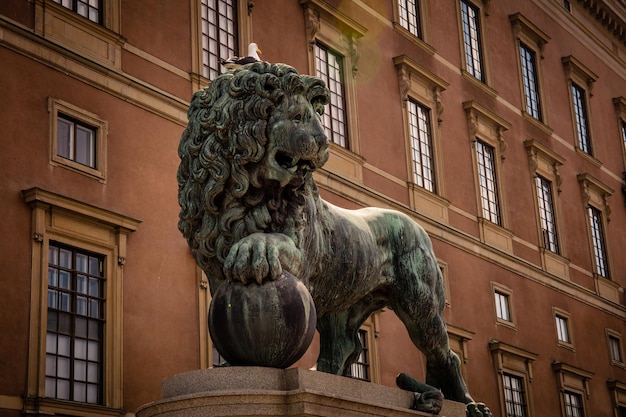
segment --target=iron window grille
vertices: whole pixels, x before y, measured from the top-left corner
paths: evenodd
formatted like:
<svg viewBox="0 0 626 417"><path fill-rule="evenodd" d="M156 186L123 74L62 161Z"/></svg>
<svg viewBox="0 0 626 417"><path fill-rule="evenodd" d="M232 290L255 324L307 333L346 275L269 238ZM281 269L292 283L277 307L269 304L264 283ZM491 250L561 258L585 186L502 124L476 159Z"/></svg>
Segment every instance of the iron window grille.
<svg viewBox="0 0 626 417"><path fill-rule="evenodd" d="M564 394L565 409L565 413L566 417L584 417L584 411L583 404L582 395L569 391L565 391Z"/></svg>
<svg viewBox="0 0 626 417"><path fill-rule="evenodd" d="M507 417L526 417L527 413L526 394L525 394L523 378L505 373L503 375L503 382L505 402L506 414Z"/></svg>

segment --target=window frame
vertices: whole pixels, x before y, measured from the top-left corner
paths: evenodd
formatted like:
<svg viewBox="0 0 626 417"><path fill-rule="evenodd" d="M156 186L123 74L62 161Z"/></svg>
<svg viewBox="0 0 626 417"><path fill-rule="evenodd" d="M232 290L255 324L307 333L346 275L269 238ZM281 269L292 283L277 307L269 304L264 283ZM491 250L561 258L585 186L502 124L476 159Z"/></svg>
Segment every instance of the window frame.
<svg viewBox="0 0 626 417"><path fill-rule="evenodd" d="M303 9L308 49L308 66L309 74L317 74L316 63L315 46L318 42L335 52L343 57L343 65L345 96L347 136L349 140L348 148L341 147L334 143L329 143L330 157L323 169L340 175L358 183L363 183L363 168L364 160L360 155L360 141L358 129L358 118L356 88L356 79L358 72L359 53L358 48L358 40L367 32L366 28L347 15L322 0L299 0Z"/></svg>
<svg viewBox="0 0 626 417"><path fill-rule="evenodd" d="M535 139L529 139L523 142L528 154L529 168L534 200L534 205L537 222L537 227L538 245L541 255L543 269L549 272L564 278L569 279L569 262L566 258L568 251L563 238L563 220L560 195L561 193L562 177L560 171L560 167L565 163L565 159ZM539 196L535 181L538 176L542 177L551 182L554 213L554 216L559 252L554 252L545 247L543 239L543 227L541 217L541 209L539 205Z"/></svg>
<svg viewBox="0 0 626 417"><path fill-rule="evenodd" d="M491 83L488 61L488 53L489 49L487 43L486 35L487 25L486 17L488 14L489 1L479 0L472 1L466 0L459 0L456 2L457 12L458 28L460 36L460 46L462 67L461 72L467 79L474 80L480 84L485 85L490 85ZM463 9L464 4L469 6L476 12L477 20L477 38L472 40L478 43L479 53L479 60L481 76L477 77L474 71L470 70L470 65L467 59L467 52L465 38L466 33Z"/></svg>
<svg viewBox="0 0 626 417"><path fill-rule="evenodd" d="M588 406L588 400L590 396L589 385L589 380L593 377L593 373L555 360L552 364L552 368L557 377L557 387L559 394L562 417L568 417L565 393L572 393L580 396L582 403L582 408L584 413L582 417L589 415Z"/></svg>
<svg viewBox="0 0 626 417"><path fill-rule="evenodd" d="M622 368L626 368L626 361L624 357L624 352L622 340L622 335L618 332L609 328L605 328L605 332L607 340L607 344L609 355L610 364L617 367ZM617 352L614 352L614 349L612 345L612 340L615 340L617 343ZM617 358L615 357L615 353L617 353Z"/></svg>
<svg viewBox="0 0 626 417"><path fill-rule="evenodd" d="M482 241L510 253L513 251L513 235L509 229L509 217L507 203L505 197L507 188L503 173L503 164L506 157L505 152L507 148L507 144L504 139L504 132L511 128L511 124L500 117L474 101L467 101L462 104L466 112L470 145L474 175L477 218L479 225L480 237ZM500 208L501 224L493 223L484 217L481 197L479 171L476 144L478 140L492 147L494 151L494 158L495 170L498 188L497 192Z"/></svg>
<svg viewBox="0 0 626 417"><path fill-rule="evenodd" d="M50 115L49 163L54 166L59 166L88 176L97 180L102 183L106 183L107 175L107 153L108 131L108 123L99 116L57 98L48 97L48 111ZM75 122L93 129L95 133L95 147L94 151L95 163L95 167L91 167L71 159L59 155L58 144L58 119L63 116Z"/></svg>
<svg viewBox="0 0 626 417"><path fill-rule="evenodd" d="M31 208L32 222L32 253L30 315L30 331L28 357L28 373L27 394L24 401L24 410L63 414L71 412L87 413L91 416L109 416L119 414L123 404L122 376L123 368L122 358L123 346L123 308L122 299L123 267L126 262L128 236L139 227L140 221L128 216L97 207L36 187L22 191L23 201ZM103 405L96 405L52 399L45 396L45 367L47 320L48 272L48 249L51 241L101 255L104 259L106 308L105 312L104 357Z"/></svg>
<svg viewBox="0 0 626 417"><path fill-rule="evenodd" d="M590 159L597 165L602 165L595 154L593 121L591 101L593 86L598 78L598 76L585 66L577 59L571 55L561 58L567 81L568 93L570 101L570 108L572 124L572 130L575 148L578 153ZM588 150L581 148L581 134L577 120L576 99L573 92L578 90L584 95L582 103L584 107L584 118L586 127L587 143Z"/></svg>
<svg viewBox="0 0 626 417"><path fill-rule="evenodd" d="M555 338L557 346L563 347L572 351L575 351L574 337L573 330L571 322L571 315L566 311L556 307L552 307L553 318L553 322L555 326ZM560 333L559 322L562 322L565 326L565 332L567 336L568 340L561 340Z"/></svg>
<svg viewBox="0 0 626 417"><path fill-rule="evenodd" d="M449 202L445 198L446 193L444 180L442 139L440 126L442 122L443 104L442 95L449 83L428 70L406 55L401 55L393 58L394 63L398 72L398 78L402 103L402 112L405 141L405 151L407 172L410 176L407 180L410 192L410 205L414 210L447 223ZM409 100L416 102L429 110L430 138L432 153L432 163L434 191L430 191L418 185L413 177L412 141L409 112Z"/></svg>
<svg viewBox="0 0 626 417"><path fill-rule="evenodd" d="M515 38L517 53L517 60L520 77L520 88L522 103L522 115L528 120L538 125L552 134L552 130L547 126L549 113L546 108L546 94L544 94L542 64L545 46L551 38L541 30L528 19L520 13L516 13L509 16ZM533 63L534 65L535 84L537 97L537 107L538 115L534 115L528 111L529 104L526 92L529 87L525 82L524 71L524 63L521 55L522 47L533 53L534 57Z"/></svg>
<svg viewBox="0 0 626 417"><path fill-rule="evenodd" d="M516 315L514 307L514 298L512 289L502 284L495 282L491 282L492 298L494 309L495 323L515 330L517 329L516 322ZM500 317L500 309L498 299L498 295L505 299L507 308L508 318Z"/></svg>
<svg viewBox="0 0 626 417"><path fill-rule="evenodd" d="M522 376L517 375L507 372L503 372L501 376L503 380L502 385L503 385L504 399L505 409L507 410L506 417L528 417L527 407L527 403L524 379ZM508 386L507 382L507 377L511 380L517 381L520 385L520 389L514 392L521 393L522 402L513 402L513 399L509 398L508 392L513 392L513 387ZM510 413L508 410L512 407L522 407L521 413Z"/></svg>
<svg viewBox="0 0 626 417"><path fill-rule="evenodd" d="M502 416L506 416L506 400L504 390L504 382L502 377L505 373L523 379L524 393L526 393L526 417L533 417L535 411L534 409L532 385L533 379L533 373L532 364L540 355L529 351L497 340L493 340L489 342L489 348L493 357L494 369L496 373L500 400L500 411Z"/></svg>

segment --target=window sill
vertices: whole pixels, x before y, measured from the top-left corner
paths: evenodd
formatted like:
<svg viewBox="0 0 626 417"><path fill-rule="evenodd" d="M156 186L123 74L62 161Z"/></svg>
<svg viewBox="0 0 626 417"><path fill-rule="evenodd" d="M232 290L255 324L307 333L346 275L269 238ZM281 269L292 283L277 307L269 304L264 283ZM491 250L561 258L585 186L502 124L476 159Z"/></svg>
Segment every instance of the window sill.
<svg viewBox="0 0 626 417"><path fill-rule="evenodd" d="M557 276L566 280L570 280L569 269L569 260L560 255L549 250L545 248L541 248L542 268L547 272Z"/></svg>
<svg viewBox="0 0 626 417"><path fill-rule="evenodd" d="M324 169L338 175L358 183L363 183L363 166L365 159L361 156L347 149L333 143L329 143L330 153L329 159L324 166Z"/></svg>
<svg viewBox="0 0 626 417"><path fill-rule="evenodd" d="M403 36L416 45L429 54L433 56L436 52L436 49L432 46L423 40L413 34L396 22L394 21L393 26L396 32Z"/></svg>
<svg viewBox="0 0 626 417"><path fill-rule="evenodd" d="M522 115L524 118L526 120L543 131L549 135L553 135L553 129L546 124L540 120L537 119L524 110L522 110Z"/></svg>
<svg viewBox="0 0 626 417"><path fill-rule="evenodd" d="M585 159L595 166L599 168L603 166L602 162L593 156L584 151L577 145L576 145L575 149L577 154Z"/></svg>
<svg viewBox="0 0 626 417"><path fill-rule="evenodd" d="M450 202L438 195L429 191L414 183L410 182L409 181L408 186L410 193L410 207L417 212L426 216L434 219L445 224L449 223L448 209Z"/></svg>
<svg viewBox="0 0 626 417"><path fill-rule="evenodd" d="M513 239L513 233L506 229L479 216L478 220L480 227L480 237L482 242L502 250L508 253L512 253L513 251L512 243Z"/></svg>
<svg viewBox="0 0 626 417"><path fill-rule="evenodd" d="M484 82L478 79L472 75L464 69L461 69L461 73L464 79L465 79L481 89L491 96L496 97L498 96L498 92Z"/></svg>

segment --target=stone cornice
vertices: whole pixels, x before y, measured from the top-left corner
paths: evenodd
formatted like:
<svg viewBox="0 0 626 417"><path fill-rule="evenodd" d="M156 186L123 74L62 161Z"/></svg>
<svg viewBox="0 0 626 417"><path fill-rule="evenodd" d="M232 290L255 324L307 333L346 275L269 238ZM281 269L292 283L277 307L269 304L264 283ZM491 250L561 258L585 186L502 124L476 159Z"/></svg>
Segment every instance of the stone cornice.
<svg viewBox="0 0 626 417"><path fill-rule="evenodd" d="M588 12L595 19L608 31L618 39L622 44L626 45L626 1L622 0L577 0Z"/></svg>

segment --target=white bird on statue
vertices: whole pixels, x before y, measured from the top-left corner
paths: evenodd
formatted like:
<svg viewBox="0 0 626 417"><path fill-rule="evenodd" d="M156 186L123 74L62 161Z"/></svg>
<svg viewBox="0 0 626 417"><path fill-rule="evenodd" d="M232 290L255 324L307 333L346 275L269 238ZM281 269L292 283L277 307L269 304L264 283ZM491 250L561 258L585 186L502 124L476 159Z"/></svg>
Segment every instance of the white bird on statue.
<svg viewBox="0 0 626 417"><path fill-rule="evenodd" d="M231 57L227 59L220 62L226 69L231 70L237 69L246 64L257 62L261 60L258 54L262 53L258 47L256 43L250 43L248 47L248 52L247 56L243 57Z"/></svg>

